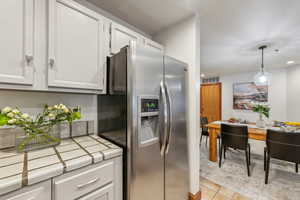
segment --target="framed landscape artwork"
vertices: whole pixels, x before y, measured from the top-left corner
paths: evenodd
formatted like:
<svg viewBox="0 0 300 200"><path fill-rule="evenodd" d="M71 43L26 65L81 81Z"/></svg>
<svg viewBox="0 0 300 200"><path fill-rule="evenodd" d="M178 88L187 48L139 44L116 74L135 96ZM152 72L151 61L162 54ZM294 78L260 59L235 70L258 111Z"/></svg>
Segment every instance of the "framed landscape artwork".
<svg viewBox="0 0 300 200"><path fill-rule="evenodd" d="M268 101L268 86L258 86L253 82L247 82L243 83L237 83L233 84L233 108L237 110L252 110L252 105L254 104L263 103L267 103Z"/></svg>

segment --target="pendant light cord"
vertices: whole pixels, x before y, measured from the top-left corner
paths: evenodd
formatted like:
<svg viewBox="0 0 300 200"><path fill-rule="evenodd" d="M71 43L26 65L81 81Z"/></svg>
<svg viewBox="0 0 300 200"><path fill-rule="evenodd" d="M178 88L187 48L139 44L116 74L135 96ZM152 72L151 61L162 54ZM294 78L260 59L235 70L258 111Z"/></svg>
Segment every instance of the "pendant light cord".
<svg viewBox="0 0 300 200"><path fill-rule="evenodd" d="M261 67L263 73L264 71L264 48L262 48L262 64Z"/></svg>

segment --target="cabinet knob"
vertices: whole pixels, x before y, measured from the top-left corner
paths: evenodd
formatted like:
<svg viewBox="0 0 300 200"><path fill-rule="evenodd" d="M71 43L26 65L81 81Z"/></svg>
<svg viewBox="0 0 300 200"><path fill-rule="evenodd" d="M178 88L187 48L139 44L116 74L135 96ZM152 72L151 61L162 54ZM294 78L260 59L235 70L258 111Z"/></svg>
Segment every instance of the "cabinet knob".
<svg viewBox="0 0 300 200"><path fill-rule="evenodd" d="M49 58L49 65L52 69L54 67L55 61L52 57L50 60Z"/></svg>
<svg viewBox="0 0 300 200"><path fill-rule="evenodd" d="M25 59L28 66L32 61L33 61L34 57L30 55L25 55Z"/></svg>

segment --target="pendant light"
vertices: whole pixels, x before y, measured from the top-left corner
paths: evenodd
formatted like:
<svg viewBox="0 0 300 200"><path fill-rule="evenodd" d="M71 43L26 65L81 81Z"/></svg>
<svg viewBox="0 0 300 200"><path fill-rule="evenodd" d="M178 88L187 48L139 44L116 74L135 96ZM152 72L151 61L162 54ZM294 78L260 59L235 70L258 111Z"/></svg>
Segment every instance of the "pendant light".
<svg viewBox="0 0 300 200"><path fill-rule="evenodd" d="M257 86L262 86L269 85L270 83L271 78L271 74L265 71L264 64L264 49L265 49L268 47L265 45L259 47L259 51L260 49L262 53L262 61L260 73L259 71L254 77L254 81Z"/></svg>

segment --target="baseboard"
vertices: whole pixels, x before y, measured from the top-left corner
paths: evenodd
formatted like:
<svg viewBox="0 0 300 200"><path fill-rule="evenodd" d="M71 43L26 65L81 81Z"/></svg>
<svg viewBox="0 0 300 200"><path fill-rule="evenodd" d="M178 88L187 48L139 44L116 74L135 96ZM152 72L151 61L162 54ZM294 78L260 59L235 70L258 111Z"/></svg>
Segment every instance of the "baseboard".
<svg viewBox="0 0 300 200"><path fill-rule="evenodd" d="M195 195L191 193L189 193L189 200L201 200L201 191L200 191L195 194Z"/></svg>

